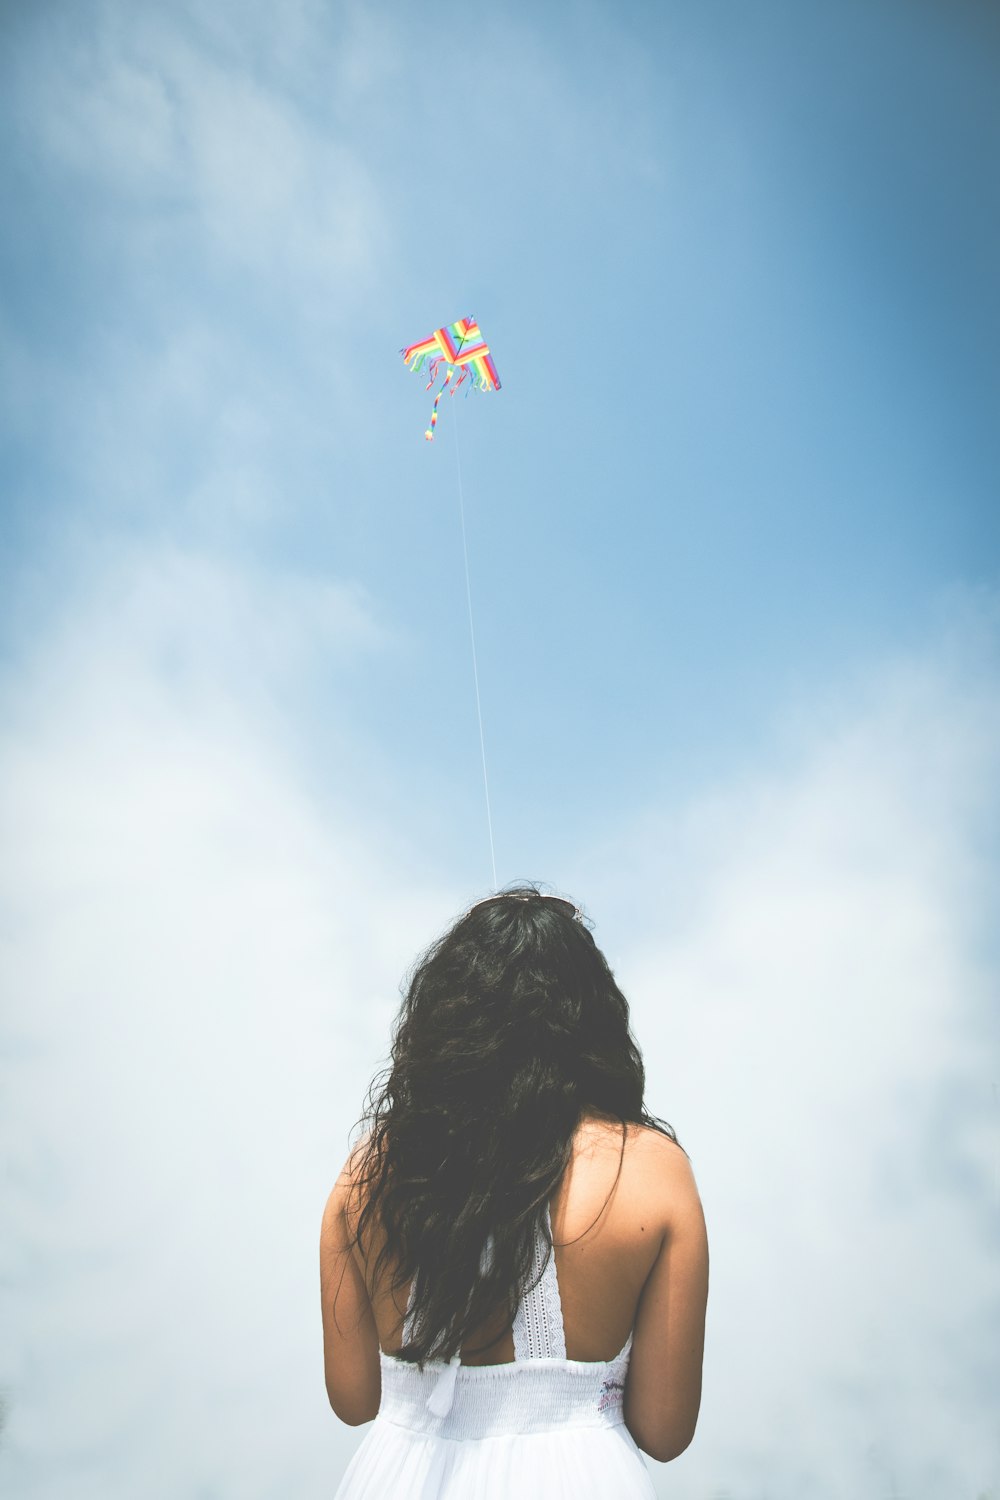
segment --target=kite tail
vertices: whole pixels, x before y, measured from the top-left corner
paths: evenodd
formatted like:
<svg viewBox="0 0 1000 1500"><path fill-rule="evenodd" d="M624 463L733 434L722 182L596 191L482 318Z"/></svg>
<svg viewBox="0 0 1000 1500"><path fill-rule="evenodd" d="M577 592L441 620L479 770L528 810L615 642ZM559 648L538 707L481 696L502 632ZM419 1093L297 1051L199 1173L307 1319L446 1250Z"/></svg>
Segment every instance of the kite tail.
<svg viewBox="0 0 1000 1500"><path fill-rule="evenodd" d="M424 435L426 440L432 441L434 436L434 428L436 427L438 415L438 406L445 389L450 381L453 371L449 369L444 381L434 400L430 427L426 430Z"/></svg>

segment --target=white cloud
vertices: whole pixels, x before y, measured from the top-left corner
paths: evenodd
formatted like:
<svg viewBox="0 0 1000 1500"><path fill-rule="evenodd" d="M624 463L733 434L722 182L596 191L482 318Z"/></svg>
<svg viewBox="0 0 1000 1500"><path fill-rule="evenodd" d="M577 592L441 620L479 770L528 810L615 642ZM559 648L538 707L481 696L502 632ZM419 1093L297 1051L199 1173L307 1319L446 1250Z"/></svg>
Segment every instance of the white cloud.
<svg viewBox="0 0 1000 1500"><path fill-rule="evenodd" d="M701 1425L693 1445L671 1470L670 1491L682 1500L709 1494L811 1498L896 1493L977 1497L1000 1479L993 1433L1000 1323L994 1232L1000 1196L996 1034L1000 681L996 603L986 598L961 608L941 640L923 654L880 665L862 682L797 707L784 726L774 762L672 817L662 817L602 857L630 877L612 904L634 903L646 938L626 948L620 971L647 1064L649 1107L675 1124L700 1182L711 1242L712 1279Z"/></svg>
<svg viewBox="0 0 1000 1500"><path fill-rule="evenodd" d="M461 895L419 877L409 851L345 799L318 800L297 758L296 699L281 701L278 684L307 683L310 652L344 662L386 645L363 597L291 578L268 580L177 551L142 552L85 568L95 582L22 657L7 683L0 777L3 786L5 1061L7 1358L0 1374L13 1406L3 1462L19 1500L62 1495L311 1494L318 1473L336 1477L359 1438L331 1418L322 1392L316 1254L318 1216L377 1059L386 1057L398 981L415 954L461 904ZM867 686L789 722L780 774L762 770L628 844L629 884L673 909L667 938L624 921L620 973L649 1069L648 1100L691 1150L710 1225L712 1280L703 1415L694 1445L657 1480L680 1500L716 1493L779 1497L883 1493L978 1495L993 1482L988 1393L997 1326L990 1224L997 1207L996 1067L986 1050L996 959L985 940L995 886L996 764L1000 738L995 664L965 625L944 649L884 668ZM589 904L605 928L607 911L595 882Z"/></svg>
<svg viewBox="0 0 1000 1500"><path fill-rule="evenodd" d="M237 569L170 551L124 555L91 575L94 585L23 656L4 693L6 731L1 742L3 885L5 1223L3 1262L5 1349L0 1377L12 1404L3 1460L11 1493L24 1496L312 1493L317 1472L336 1473L352 1437L330 1414L323 1389L318 1300L318 1220L377 1058L386 1056L399 979L415 953L458 903L415 877L404 848L352 806L336 759L327 769L335 794L321 802L306 791L277 688L306 673L317 652L336 665L384 643L365 603L352 592L296 578L243 577Z"/></svg>
<svg viewBox="0 0 1000 1500"><path fill-rule="evenodd" d="M76 247L52 286L53 319L24 318L16 300L0 322L0 392L13 438L35 462L12 481L12 505L20 503L32 525L67 499L68 526L81 516L165 518L175 530L215 545L235 528L242 540L278 515L293 522L319 491L325 512L349 491L357 459L351 428L371 396L357 392L357 311L385 271L383 198L363 160L364 138L339 98L356 103L376 37L357 25L335 40L318 7L305 3L285 9L221 7L206 21L197 9L97 4L21 27L8 82L24 165L45 212L16 219L15 233Z"/></svg>
<svg viewBox="0 0 1000 1500"><path fill-rule="evenodd" d="M40 144L45 159L111 195L119 206L119 224L131 237L134 250L168 251L177 227L194 227L221 268L263 274L272 286L292 282L303 297L325 290L328 303L339 304L342 277L366 280L375 270L384 230L376 189L356 146L339 136L332 108L317 118L281 80L289 61L275 69L274 37L295 48L300 80L311 51L329 49L319 18L299 10L295 27L273 18L249 52L246 34L236 24L220 29L207 45L195 14L102 6L92 31L80 36L72 26L46 37L46 58L27 73L32 83L21 101L26 129ZM365 43L353 32L328 87L336 90L340 71L350 76L365 68L364 59L349 56ZM325 322L329 307L316 312Z"/></svg>

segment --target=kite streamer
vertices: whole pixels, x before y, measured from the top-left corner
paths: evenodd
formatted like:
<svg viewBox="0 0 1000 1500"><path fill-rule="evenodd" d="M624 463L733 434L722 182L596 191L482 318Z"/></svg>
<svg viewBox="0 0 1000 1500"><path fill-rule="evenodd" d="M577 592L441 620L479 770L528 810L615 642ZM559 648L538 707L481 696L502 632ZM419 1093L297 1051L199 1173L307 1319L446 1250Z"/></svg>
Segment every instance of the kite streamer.
<svg viewBox="0 0 1000 1500"><path fill-rule="evenodd" d="M458 371L458 378L451 387L452 396L467 378L474 388L484 390L500 390L500 380L488 347L474 318L470 316L435 330L429 337L400 351L408 367L415 373L420 373L429 359L427 391L432 388L442 367L446 370L444 381L434 400L430 425L424 434L426 440L433 441L440 399L454 374Z"/></svg>
<svg viewBox="0 0 1000 1500"><path fill-rule="evenodd" d="M425 430L425 439L429 440L433 440L434 430L436 426L438 418L438 406L442 395L451 378L452 371L449 369L441 388L437 393L434 400L430 425L429 429ZM428 390L433 381L427 387Z"/></svg>

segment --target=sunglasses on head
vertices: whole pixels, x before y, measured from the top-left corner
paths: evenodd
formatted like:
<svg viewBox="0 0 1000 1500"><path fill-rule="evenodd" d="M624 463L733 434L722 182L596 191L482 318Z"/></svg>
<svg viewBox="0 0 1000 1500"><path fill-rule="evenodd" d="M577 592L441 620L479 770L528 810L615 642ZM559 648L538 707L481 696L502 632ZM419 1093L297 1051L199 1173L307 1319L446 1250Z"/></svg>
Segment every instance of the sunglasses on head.
<svg viewBox="0 0 1000 1500"><path fill-rule="evenodd" d="M503 900L542 900L550 903L574 920L584 922L583 913L571 902L565 899L543 893L524 895L513 893L499 892L477 901L469 909L469 913L485 903Z"/></svg>

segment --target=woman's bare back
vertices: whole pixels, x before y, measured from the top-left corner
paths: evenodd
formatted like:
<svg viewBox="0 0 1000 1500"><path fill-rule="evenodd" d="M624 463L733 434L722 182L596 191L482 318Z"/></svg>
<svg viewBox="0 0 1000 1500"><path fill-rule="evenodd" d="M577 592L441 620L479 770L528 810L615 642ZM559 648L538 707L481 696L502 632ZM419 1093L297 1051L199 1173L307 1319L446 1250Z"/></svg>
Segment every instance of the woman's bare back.
<svg viewBox="0 0 1000 1500"><path fill-rule="evenodd" d="M621 1125L617 1120L591 1114L583 1117L575 1135L570 1163L549 1203L568 1358L583 1361L610 1361L622 1350L634 1326L640 1297L663 1242L668 1222L668 1206L664 1203L661 1174L657 1176L657 1141L677 1150L660 1131L629 1123L623 1154ZM366 1267L374 1265L382 1243L382 1228L374 1225L364 1253L355 1245L354 1252L369 1289L381 1349L387 1353L399 1352L410 1285L407 1281L391 1296L392 1262L382 1273L373 1295ZM495 1365L514 1361L513 1335L509 1329L488 1348L507 1322L502 1309L492 1320L481 1325L462 1347L463 1365Z"/></svg>

